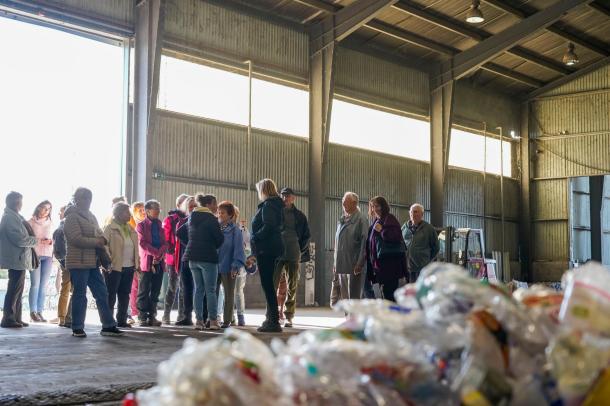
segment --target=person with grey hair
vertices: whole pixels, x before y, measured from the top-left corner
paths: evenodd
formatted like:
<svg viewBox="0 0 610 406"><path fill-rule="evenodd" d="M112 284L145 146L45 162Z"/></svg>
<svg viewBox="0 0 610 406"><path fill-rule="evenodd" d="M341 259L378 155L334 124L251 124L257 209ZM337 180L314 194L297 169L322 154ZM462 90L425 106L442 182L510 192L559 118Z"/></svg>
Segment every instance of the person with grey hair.
<svg viewBox="0 0 610 406"><path fill-rule="evenodd" d="M340 218L337 227L335 238L334 265L333 272L337 276L339 284L339 295L341 299L361 299L365 273L363 272L365 265L365 249L369 227L369 222L367 218L360 210L358 206L359 200L358 195L352 192L346 192L342 198L343 214Z"/></svg>
<svg viewBox="0 0 610 406"><path fill-rule="evenodd" d="M405 223L402 227L402 233L407 249L408 282L412 283L416 281L422 268L423 268L435 259L439 251L438 236L436 231L433 226L424 220L424 208L420 203L415 203L410 208L410 220Z"/></svg>
<svg viewBox="0 0 610 406"><path fill-rule="evenodd" d="M176 208L169 211L167 216L162 223L165 236L168 246L165 256L165 261L167 269L167 289L164 295L164 313L162 319L163 324L170 325L170 316L172 308L176 299L176 294L178 290L179 282L179 256L176 255L176 251L179 251L179 242L176 237L177 225L181 219L187 217L182 208L182 204L189 196L185 194L180 194L176 200Z"/></svg>
<svg viewBox="0 0 610 406"><path fill-rule="evenodd" d="M111 311L114 311L114 305L118 302L116 317L118 327L127 328L131 328L131 325L127 323L127 314L132 283L135 271L139 269L138 236L135 230L128 224L131 217L130 206L124 202L117 202L113 207L112 222L104 227L104 236L108 242L108 248L112 261L108 269L104 269L104 277L108 291L108 301Z"/></svg>
<svg viewBox="0 0 610 406"><path fill-rule="evenodd" d="M3 307L3 315L0 326L4 328L16 328L27 327L28 323L22 321L22 298L25 281L25 271L38 268L36 254L33 248L40 242L26 222L19 213L23 205L22 196L19 192L10 192L6 197L6 206L0 224L0 268L8 270L8 284Z"/></svg>
<svg viewBox="0 0 610 406"><path fill-rule="evenodd" d="M75 190L71 203L65 212L64 232L66 240L66 266L70 272L70 278L73 286L72 305L72 324L73 336L81 338L87 337L84 328L87 306L86 292L88 286L95 299L102 326L101 335L114 336L119 336L123 334L117 327L111 310L108 304L108 292L103 278L99 268L99 262L107 251L107 241L99 227L96 217L91 213L90 208L93 196L89 189L80 187Z"/></svg>

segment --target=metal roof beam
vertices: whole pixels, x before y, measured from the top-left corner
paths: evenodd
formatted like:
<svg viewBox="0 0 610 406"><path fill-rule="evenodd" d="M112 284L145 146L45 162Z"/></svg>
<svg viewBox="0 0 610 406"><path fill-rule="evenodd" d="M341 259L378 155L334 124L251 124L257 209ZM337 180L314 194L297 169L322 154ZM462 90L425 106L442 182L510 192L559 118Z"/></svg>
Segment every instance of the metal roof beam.
<svg viewBox="0 0 610 406"><path fill-rule="evenodd" d="M610 17L610 8L598 2L595 1L589 5L591 8L607 16L608 17Z"/></svg>
<svg viewBox="0 0 610 406"><path fill-rule="evenodd" d="M549 26L559 19L566 13L579 6L590 3L593 0L560 0L546 9L535 14L527 18L499 33L468 49L458 54L453 58L452 65L449 69L445 70L441 76L436 79L437 86L442 86L448 83L452 80L458 79L477 69L487 62L519 43L529 36Z"/></svg>
<svg viewBox="0 0 610 406"><path fill-rule="evenodd" d="M402 41L442 55L452 57L461 51L458 49L439 43L417 34L413 33L376 19L374 19L365 24L365 27ZM491 63L487 63L481 67L489 72L499 75L535 88L541 87L544 83L528 76L511 70L507 68ZM306 4L313 8L321 9L313 4L323 2L320 0L294 0L301 3ZM337 9L342 6L334 5Z"/></svg>
<svg viewBox="0 0 610 406"><path fill-rule="evenodd" d="M484 30L470 27L462 23L457 20L433 11L423 9L414 2L403 0L391 7L408 14L419 18L430 23L458 34L472 39L479 42L491 37L493 35ZM530 51L522 47L515 47L508 50L507 53L548 69L563 75L569 74L574 71L567 68L563 65L551 59Z"/></svg>
<svg viewBox="0 0 610 406"><path fill-rule="evenodd" d="M610 64L610 56L608 56L588 65L569 75L548 83L542 87L533 91L527 95L527 99L531 100L549 91L572 81L607 65Z"/></svg>
<svg viewBox="0 0 610 406"><path fill-rule="evenodd" d="M564 30L562 25L556 23L546 27L546 30L572 42L604 56L610 55L610 51L599 45L594 44L587 40L569 32ZM519 8L514 7L500 0L482 0L486 3L498 9L521 19L524 19L536 14L536 11L525 11ZM593 8L599 9L599 3L589 2Z"/></svg>
<svg viewBox="0 0 610 406"><path fill-rule="evenodd" d="M297 2L316 9L320 11L324 11L330 13L334 13L340 10L343 6L336 5L320 0L294 0Z"/></svg>
<svg viewBox="0 0 610 406"><path fill-rule="evenodd" d="M378 13L384 8L395 3L398 0L359 0L329 16L315 25L311 27L310 54L312 55L319 52L332 43L339 42L371 20Z"/></svg>

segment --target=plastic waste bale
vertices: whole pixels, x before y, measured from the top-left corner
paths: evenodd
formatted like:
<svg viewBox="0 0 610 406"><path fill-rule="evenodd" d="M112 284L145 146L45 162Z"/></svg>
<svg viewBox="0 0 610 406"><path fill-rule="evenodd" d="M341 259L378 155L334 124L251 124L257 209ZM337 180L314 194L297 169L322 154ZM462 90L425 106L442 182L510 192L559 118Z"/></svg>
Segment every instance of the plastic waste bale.
<svg viewBox="0 0 610 406"><path fill-rule="evenodd" d="M525 310L524 306L514 300L510 294L497 286L472 278L465 269L452 264L440 263L432 263L423 269L416 283L417 297L421 307L430 321L445 322L451 321L465 325L467 316L474 310L483 309L488 311L502 324L503 328L511 334L511 339L525 349L532 353L542 352L548 343L548 338Z"/></svg>
<svg viewBox="0 0 610 406"><path fill-rule="evenodd" d="M543 285L536 284L528 288L519 288L513 293L513 297L519 302L523 304L526 308L534 322L541 328L549 340L557 334L559 329L559 314L564 295L560 292Z"/></svg>
<svg viewBox="0 0 610 406"><path fill-rule="evenodd" d="M569 328L610 337L610 270L597 263L588 263L576 270L566 272L562 279L565 293L559 314L559 319L563 325Z"/></svg>
<svg viewBox="0 0 610 406"><path fill-rule="evenodd" d="M579 405L584 401L588 394L593 394L596 381L607 371L610 364L610 343L609 339L572 330L560 334L547 349L548 360L553 374L557 381L559 392L567 405ZM607 398L605 403L598 404L610 404L610 398Z"/></svg>
<svg viewBox="0 0 610 406"><path fill-rule="evenodd" d="M348 405L452 405L457 403L449 401L451 394L447 388L443 388L438 382L433 365L426 359L423 364L417 353L409 357L407 351L396 352L397 346L392 342L382 343L369 340L367 335L369 316L376 318L385 314L395 321L407 315L401 313L393 314L386 307L396 305L391 302L373 301L345 301L337 305L338 309L350 311L350 318L338 328L321 331L309 331L292 338L284 345L278 341L273 342L274 351L278 354L277 363L278 379L281 385L295 404L312 405L343 404Z"/></svg>
<svg viewBox="0 0 610 406"><path fill-rule="evenodd" d="M202 342L192 339L185 340L183 348L172 355L170 359L161 363L158 368L158 386L137 393L137 401L139 405L149 406L190 405L260 405L271 404L280 405L284 404L278 390L278 386L274 378L274 356L265 344L248 333L229 328L223 336Z"/></svg>

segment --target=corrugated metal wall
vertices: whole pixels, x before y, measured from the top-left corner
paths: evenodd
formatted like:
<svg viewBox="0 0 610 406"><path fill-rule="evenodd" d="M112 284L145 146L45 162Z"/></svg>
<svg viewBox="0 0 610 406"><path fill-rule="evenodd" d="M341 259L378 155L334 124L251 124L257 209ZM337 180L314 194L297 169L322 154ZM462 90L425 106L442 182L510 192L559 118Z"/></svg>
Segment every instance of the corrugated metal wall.
<svg viewBox="0 0 610 406"><path fill-rule="evenodd" d="M378 103L388 107L420 114L426 115L428 111L429 101L428 77L427 73L408 68L382 59L364 54L351 49L339 47L336 52L336 61L335 90L337 94Z"/></svg>
<svg viewBox="0 0 610 406"><path fill-rule="evenodd" d="M531 190L533 230L533 253L534 265L533 272L535 280L558 280L561 274L569 266L570 250L570 242L569 177L588 176L610 173L610 65L560 87L532 101L530 119L530 136L534 141L533 145L532 175L534 179Z"/></svg>
<svg viewBox="0 0 610 406"><path fill-rule="evenodd" d="M236 10L201 0L170 0L167 5L165 22L166 38L178 41L185 45L208 52L218 52L237 61L252 60L255 65L263 65L269 68L306 79L308 70L308 38L304 29L298 30L285 24L268 22L250 15L240 13Z"/></svg>
<svg viewBox="0 0 610 406"><path fill-rule="evenodd" d="M52 4L65 9L82 13L95 17L100 17L107 20L120 23L127 26L132 26L134 22L134 0L100 0L96 1L86 0L48 0L47 3Z"/></svg>
<svg viewBox="0 0 610 406"><path fill-rule="evenodd" d="M520 115L519 104L512 98L508 96L490 92L488 90L473 87L468 81L458 81L455 87L454 116L454 122L465 126L483 130L483 122L487 122L487 130L496 132L495 128L499 126L503 128L503 134L508 135L510 130L518 130Z"/></svg>

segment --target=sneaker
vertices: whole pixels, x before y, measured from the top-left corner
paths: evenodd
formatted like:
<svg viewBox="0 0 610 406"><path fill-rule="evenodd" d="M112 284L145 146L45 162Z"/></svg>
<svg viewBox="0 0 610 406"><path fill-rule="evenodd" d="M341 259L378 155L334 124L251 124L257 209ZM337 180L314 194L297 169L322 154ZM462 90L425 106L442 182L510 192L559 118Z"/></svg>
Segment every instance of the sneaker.
<svg viewBox="0 0 610 406"><path fill-rule="evenodd" d="M64 322L64 323L59 325L59 327L69 328L73 327L71 325L71 322Z"/></svg>
<svg viewBox="0 0 610 406"><path fill-rule="evenodd" d="M88 337L83 329L76 329L78 330L73 330L72 335L72 336L80 338L83 338Z"/></svg>
<svg viewBox="0 0 610 406"><path fill-rule="evenodd" d="M144 318L139 318L138 323L139 326L141 327L145 327L150 326L149 321L148 319Z"/></svg>
<svg viewBox="0 0 610 406"><path fill-rule="evenodd" d="M240 315L236 316L238 317L238 326L245 326L245 320L244 315Z"/></svg>
<svg viewBox="0 0 610 406"><path fill-rule="evenodd" d="M195 325L194 329L197 330L201 331L204 330L204 324L202 320L197 320Z"/></svg>
<svg viewBox="0 0 610 406"><path fill-rule="evenodd" d="M208 328L209 330L210 326L210 320L207 320L205 323L205 328Z"/></svg>
<svg viewBox="0 0 610 406"><path fill-rule="evenodd" d="M231 327L232 324L230 323L223 323L221 326L222 329L226 329L230 327Z"/></svg>
<svg viewBox="0 0 610 406"><path fill-rule="evenodd" d="M162 325L162 322L153 317L149 319L148 322L150 326L158 327ZM168 322L167 324L169 324Z"/></svg>
<svg viewBox="0 0 610 406"><path fill-rule="evenodd" d="M286 319L286 321L284 325L285 328L291 328L293 327L293 323L291 318L287 318L289 319Z"/></svg>
<svg viewBox="0 0 610 406"><path fill-rule="evenodd" d="M44 322L46 323L47 321L43 316L41 312L37 312L37 316L38 316L40 322Z"/></svg>
<svg viewBox="0 0 610 406"><path fill-rule="evenodd" d="M23 327L28 327L29 325L30 324L23 321L18 321L18 324L19 322L22 326Z"/></svg>
<svg viewBox="0 0 610 406"><path fill-rule="evenodd" d="M174 324L177 326L193 326L193 324L192 320L188 319L186 319L178 321Z"/></svg>
<svg viewBox="0 0 610 406"><path fill-rule="evenodd" d="M131 330L132 326L132 325L126 322L124 323L117 323L117 327L124 328L130 328Z"/></svg>
<svg viewBox="0 0 610 406"><path fill-rule="evenodd" d="M280 326L284 326L285 325L285 321L287 321L283 318L280 318L279 320L279 324Z"/></svg>
<svg viewBox="0 0 610 406"><path fill-rule="evenodd" d="M41 320L39 318L37 313L35 312L31 312L30 315L31 322L40 322Z"/></svg>
<svg viewBox="0 0 610 406"><path fill-rule="evenodd" d="M128 316L127 321L128 324L132 325L136 323L135 319L131 316Z"/></svg>
<svg viewBox="0 0 610 406"><path fill-rule="evenodd" d="M258 328L257 331L263 333L280 333L283 331L281 326L278 321L278 323L264 322L263 325Z"/></svg>
<svg viewBox="0 0 610 406"><path fill-rule="evenodd" d="M115 326L107 328L102 328L101 332L99 333L103 336L122 336L124 333Z"/></svg>
<svg viewBox="0 0 610 406"><path fill-rule="evenodd" d="M209 330L220 330L221 328L221 327L217 320L214 320L210 322Z"/></svg>
<svg viewBox="0 0 610 406"><path fill-rule="evenodd" d="M53 319L48 321L49 323L54 324L62 324L61 320L57 317Z"/></svg>

